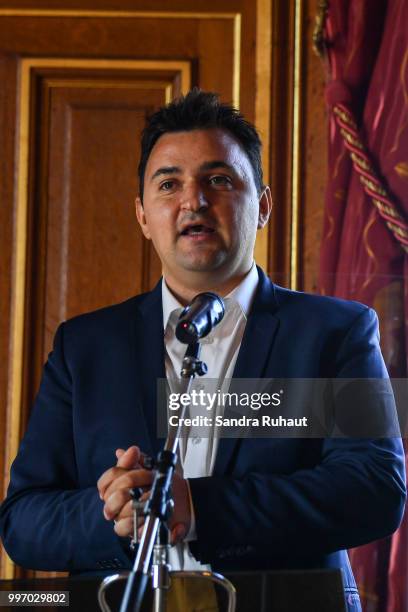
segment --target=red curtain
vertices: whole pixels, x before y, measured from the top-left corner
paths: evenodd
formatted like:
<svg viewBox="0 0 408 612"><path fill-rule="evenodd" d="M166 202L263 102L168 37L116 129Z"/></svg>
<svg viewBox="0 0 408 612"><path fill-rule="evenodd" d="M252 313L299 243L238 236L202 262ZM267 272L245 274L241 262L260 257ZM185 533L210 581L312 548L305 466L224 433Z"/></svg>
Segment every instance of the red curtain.
<svg viewBox="0 0 408 612"><path fill-rule="evenodd" d="M379 181L384 187L405 225L408 218L408 0L329 0L325 27L325 38L329 77L326 94L329 111L329 172L321 256L320 288L322 293L360 301L375 308L380 318L382 349L391 377L406 377L408 373L408 251L388 226L365 189L347 148L335 110L341 108L348 110L357 124L360 142L364 144ZM358 583L365 612L408 612L408 516L400 528L391 538L349 551Z"/></svg>

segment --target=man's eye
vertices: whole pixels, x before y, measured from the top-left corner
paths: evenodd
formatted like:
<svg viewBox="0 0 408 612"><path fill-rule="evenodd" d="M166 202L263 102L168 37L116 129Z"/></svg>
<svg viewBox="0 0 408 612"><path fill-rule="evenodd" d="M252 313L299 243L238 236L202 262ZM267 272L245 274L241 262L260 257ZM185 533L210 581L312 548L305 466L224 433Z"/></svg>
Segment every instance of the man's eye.
<svg viewBox="0 0 408 612"><path fill-rule="evenodd" d="M172 189L174 185L174 181L168 180L160 184L159 189L165 191L171 190Z"/></svg>
<svg viewBox="0 0 408 612"><path fill-rule="evenodd" d="M210 184L217 186L231 185L232 183L231 178L224 175L217 175L216 176L212 176L209 180Z"/></svg>

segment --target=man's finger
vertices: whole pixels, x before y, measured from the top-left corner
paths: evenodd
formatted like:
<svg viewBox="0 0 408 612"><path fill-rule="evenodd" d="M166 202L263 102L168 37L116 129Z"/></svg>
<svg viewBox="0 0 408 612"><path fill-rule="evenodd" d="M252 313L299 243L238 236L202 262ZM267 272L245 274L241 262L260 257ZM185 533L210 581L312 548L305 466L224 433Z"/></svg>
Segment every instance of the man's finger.
<svg viewBox="0 0 408 612"><path fill-rule="evenodd" d="M107 500L104 506L103 511L104 516L107 520L111 520L121 518L120 516L125 510L129 503L129 501L131 505L131 502L129 490L125 489L121 489L114 492Z"/></svg>
<svg viewBox="0 0 408 612"><path fill-rule="evenodd" d="M141 453L139 446L131 446L125 451L122 449L117 449L116 454L117 460L117 467L128 469L134 469L140 465Z"/></svg>
<svg viewBox="0 0 408 612"><path fill-rule="evenodd" d="M125 518L133 517L132 499L131 499L125 503L121 508L119 512L113 517L115 521L116 522Z"/></svg>
<svg viewBox="0 0 408 612"><path fill-rule="evenodd" d="M97 487L99 495L102 500L105 496L107 488L115 481L122 476L128 473L129 470L122 468L114 467L105 471L97 481Z"/></svg>
<svg viewBox="0 0 408 612"><path fill-rule="evenodd" d="M124 474L127 470L140 468L139 461L141 457L141 452L138 446L132 446L125 451L122 449L117 449L116 456L118 460L116 466L105 471L101 476L97 482L97 486L100 498L103 499L106 497L106 490L116 479Z"/></svg>
<svg viewBox="0 0 408 612"><path fill-rule="evenodd" d="M114 530L117 535L121 537L125 537L132 536L133 532L133 522L132 518L124 518L124 519L117 521L114 526Z"/></svg>
<svg viewBox="0 0 408 612"><path fill-rule="evenodd" d="M107 494L108 489L113 485L121 478L126 475L131 471L121 468L113 467L106 471L102 475L97 482L97 487L99 495L102 500L106 500ZM111 493L118 488L116 485L110 493Z"/></svg>
<svg viewBox="0 0 408 612"><path fill-rule="evenodd" d="M125 518L129 518L129 517L133 518L133 513L132 500L131 500L123 506L121 510L114 518L115 522L116 522ZM140 526L144 523L145 519L144 514L143 516L142 511L138 511L138 526Z"/></svg>
<svg viewBox="0 0 408 612"><path fill-rule="evenodd" d="M118 475L117 477L110 481L103 491L103 498L105 501L116 491L120 489L144 488L146 487L150 488L153 478L152 472L144 469L136 469L134 470L126 470L122 475Z"/></svg>
<svg viewBox="0 0 408 612"><path fill-rule="evenodd" d="M151 491L150 489L148 490L143 492L139 499L140 502L144 502L148 500L150 497Z"/></svg>
<svg viewBox="0 0 408 612"><path fill-rule="evenodd" d="M186 526L182 523L178 523L171 529L171 533L170 540L171 544L174 545L182 541L186 536L187 535L187 531Z"/></svg>

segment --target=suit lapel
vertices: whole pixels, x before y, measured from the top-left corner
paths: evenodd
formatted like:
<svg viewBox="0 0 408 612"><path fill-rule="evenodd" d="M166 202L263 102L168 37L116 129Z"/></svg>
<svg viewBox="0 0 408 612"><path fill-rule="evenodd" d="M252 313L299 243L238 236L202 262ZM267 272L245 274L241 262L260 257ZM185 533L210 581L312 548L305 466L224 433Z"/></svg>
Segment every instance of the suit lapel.
<svg viewBox="0 0 408 612"><path fill-rule="evenodd" d="M272 348L279 321L275 314L277 303L273 284L258 267L259 281L258 287L247 323L241 345L233 375L233 379L242 378L263 378L265 374ZM214 469L214 475L221 475L225 473L233 456L238 450L241 440L230 438L221 438ZM230 391L233 391L234 381L232 381Z"/></svg>
<svg viewBox="0 0 408 612"><path fill-rule="evenodd" d="M140 386L142 401L142 408L151 444L151 452L154 458L163 446L163 440L157 438L157 380L165 378L163 325L161 280L153 291L146 295L138 309L138 315L135 327L134 341L136 362L136 375Z"/></svg>

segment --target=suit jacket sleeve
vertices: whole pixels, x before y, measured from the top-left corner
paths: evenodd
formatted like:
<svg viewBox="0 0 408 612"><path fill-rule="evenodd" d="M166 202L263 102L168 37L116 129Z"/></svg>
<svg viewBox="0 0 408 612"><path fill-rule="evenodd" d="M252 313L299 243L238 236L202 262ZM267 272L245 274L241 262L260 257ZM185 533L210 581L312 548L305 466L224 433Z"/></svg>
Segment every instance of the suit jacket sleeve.
<svg viewBox="0 0 408 612"><path fill-rule="evenodd" d="M121 541L114 532L111 524L104 519L102 511L103 504L95 486L79 489L78 484L74 443L72 409L72 395L75 391L64 358L63 344L64 324L57 331L52 352L45 367L39 392L32 413L27 431L11 471L11 482L6 500L1 507L0 519L2 539L6 548L13 560L24 567L42 570L79 571L120 568L129 564L129 559Z"/></svg>
<svg viewBox="0 0 408 612"><path fill-rule="evenodd" d="M237 556L260 557L271 554L275 559L311 553L319 555L355 546L386 536L396 529L402 517L405 497L405 475L403 447L400 438L377 439L327 438L321 441L320 461L311 469L300 469L289 474L265 473L265 469L255 470L238 478L234 477L234 469L229 475L190 479L190 485L195 511L197 539L193 546L194 553L201 561L214 563ZM386 373L378 343L378 324L376 314L365 307L345 334L335 356L336 376L344 378L385 377Z"/></svg>

